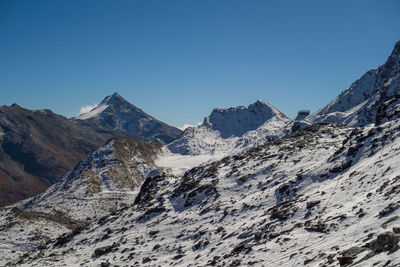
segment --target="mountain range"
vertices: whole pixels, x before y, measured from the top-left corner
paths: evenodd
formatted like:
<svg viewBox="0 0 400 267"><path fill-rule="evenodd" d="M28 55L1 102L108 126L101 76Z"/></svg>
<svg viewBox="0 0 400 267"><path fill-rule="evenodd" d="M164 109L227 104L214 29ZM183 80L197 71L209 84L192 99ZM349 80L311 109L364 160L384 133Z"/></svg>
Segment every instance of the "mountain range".
<svg viewBox="0 0 400 267"><path fill-rule="evenodd" d="M145 126L150 117L140 115L142 111L120 106L127 105L119 95L110 96L89 112L67 121L93 133L112 137L102 146L96 149L43 193L0 210L0 265L16 266L222 266L400 266L400 218L397 214L400 209L400 126L399 41L388 60L375 70L369 71L325 107L311 115L303 111L292 121L271 105L260 100L248 106L224 109L214 109L202 124L174 134L168 131L170 139L153 129L168 129L157 121L154 126ZM137 115L138 123L131 120L127 110ZM8 135L2 123L2 141Z"/></svg>
<svg viewBox="0 0 400 267"><path fill-rule="evenodd" d="M101 103L92 110L75 118L69 119L56 114L49 110L29 110L16 105L0 107L0 207L38 194L60 179L65 173L73 169L79 162L83 160L112 137L136 137L148 142L152 141L162 144L166 144L177 138L181 132L178 128L172 127L153 118L123 99L119 94L115 93L111 96L106 97Z"/></svg>

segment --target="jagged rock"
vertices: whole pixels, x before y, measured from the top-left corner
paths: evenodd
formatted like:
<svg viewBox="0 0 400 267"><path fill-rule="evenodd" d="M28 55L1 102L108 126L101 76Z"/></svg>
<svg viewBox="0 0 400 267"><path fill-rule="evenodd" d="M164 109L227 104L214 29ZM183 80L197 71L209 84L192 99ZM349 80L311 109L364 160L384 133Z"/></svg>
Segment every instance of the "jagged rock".
<svg viewBox="0 0 400 267"><path fill-rule="evenodd" d="M400 204L390 203L389 205L379 212L379 216L381 216L382 217L387 215L400 208Z"/></svg>
<svg viewBox="0 0 400 267"><path fill-rule="evenodd" d="M105 254L109 253L118 246L116 243L114 243L111 245L102 247L95 249L94 254L99 257Z"/></svg>
<svg viewBox="0 0 400 267"><path fill-rule="evenodd" d="M373 241L368 244L368 247L376 253L379 253L385 251L394 251L398 249L399 247L398 242L399 244L400 239L400 235L392 232L384 232L386 233L379 234L376 240Z"/></svg>
<svg viewBox="0 0 400 267"><path fill-rule="evenodd" d="M321 201L319 200L315 200L313 201L307 202L306 207L308 209L314 208L313 207L318 205L318 203L319 205Z"/></svg>
<svg viewBox="0 0 400 267"><path fill-rule="evenodd" d="M346 265L353 263L353 261L357 258L353 256L340 256L342 257L337 257L337 259L339 262L339 263L341 266Z"/></svg>

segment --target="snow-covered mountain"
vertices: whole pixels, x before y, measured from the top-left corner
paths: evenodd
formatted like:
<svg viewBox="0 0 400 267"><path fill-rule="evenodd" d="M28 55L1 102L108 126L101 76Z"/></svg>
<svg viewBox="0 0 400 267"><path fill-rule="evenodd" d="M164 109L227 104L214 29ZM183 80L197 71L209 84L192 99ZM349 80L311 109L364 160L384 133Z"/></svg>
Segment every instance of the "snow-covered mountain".
<svg viewBox="0 0 400 267"><path fill-rule="evenodd" d="M91 221L99 219L133 203L147 177L160 175L162 171L154 165L154 160L160 149L160 145L156 143L146 143L134 138L112 138L105 145L94 152L86 159L76 166L74 170L68 173L58 182L52 186L44 193L19 203L10 208L0 210L0 232L4 233L0 238L0 258L6 259L9 252L15 258L21 257L28 250L40 246L44 240L56 239L60 240L71 233L77 233ZM4 266L4 262L0 261L0 266Z"/></svg>
<svg viewBox="0 0 400 267"><path fill-rule="evenodd" d="M122 98L117 92L112 95L107 97L99 104L89 111L78 116L72 119L83 121L96 130L100 132L104 131L107 132L111 131L113 135L124 136L133 136L148 141L156 141L164 144L169 143L174 140L180 135L181 131L177 128L168 125L152 117Z"/></svg>
<svg viewBox="0 0 400 267"><path fill-rule="evenodd" d="M286 127L290 120L283 114L269 104L259 100L248 106L241 106L233 108L223 109L214 109L210 116L206 117L203 123L197 126L186 129L183 133L180 138L168 145L168 149L173 153L178 153L183 155L226 154L236 152L243 150L285 134L287 130Z"/></svg>
<svg viewBox="0 0 400 267"><path fill-rule="evenodd" d="M39 196L0 210L0 265L11 266L274 266L319 266L400 267L400 164L400 95L397 90L399 42L390 58L377 72L373 89L358 85L344 94L347 104L337 101L332 106L333 111L342 105L345 110L307 117L303 111L293 122L264 102L259 101L247 107L215 110L200 126L186 130L178 140L163 148L153 143L145 143L135 139L113 139L81 163L61 181ZM319 118L323 120L333 118L350 124L320 122L308 125ZM362 102L356 100L356 92L372 92ZM95 119L107 109L99 106L100 112L92 111ZM388 80L384 81L383 69L387 69Z"/></svg>
<svg viewBox="0 0 400 267"><path fill-rule="evenodd" d="M43 215L32 206L29 212L17 207L0 210L1 239L0 246L0 264L27 266L73 266L77 265L98 266L130 265L153 266L332 266L346 265L362 267L367 266L400 266L400 219L397 213L400 209L400 133L400 97L394 97L380 106L378 126L352 127L334 124L314 124L287 136L278 138L247 151L196 167L179 176L172 176L164 173L146 178L133 202L113 211L104 217L77 221L67 213L56 220L52 214ZM49 231L64 229L64 233L56 237Z"/></svg>
<svg viewBox="0 0 400 267"><path fill-rule="evenodd" d="M370 70L326 106L307 118L308 121L313 123L318 122L337 122L355 126L371 124L375 122L375 117L377 112L377 108L384 102L393 97L400 92L400 41L396 43L392 53L384 64L376 69Z"/></svg>

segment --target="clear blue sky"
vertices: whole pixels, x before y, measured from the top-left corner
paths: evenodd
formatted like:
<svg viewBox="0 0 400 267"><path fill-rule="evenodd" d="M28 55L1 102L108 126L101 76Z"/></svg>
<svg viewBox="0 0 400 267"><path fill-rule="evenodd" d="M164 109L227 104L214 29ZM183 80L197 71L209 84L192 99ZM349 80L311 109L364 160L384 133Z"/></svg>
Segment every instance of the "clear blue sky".
<svg viewBox="0 0 400 267"><path fill-rule="evenodd" d="M124 98L153 116L175 126L202 121L215 107L227 107L250 104L260 99L270 103L290 117L294 117L298 109L309 109L314 112L329 102L365 72L384 63L400 35L400 1L392 0L299 1L211 0L187 0L177 1L167 0L93 1L78 0L36 1L0 0L0 106L15 103L30 109L48 108L67 117L76 116L82 106L95 104L117 90Z"/></svg>

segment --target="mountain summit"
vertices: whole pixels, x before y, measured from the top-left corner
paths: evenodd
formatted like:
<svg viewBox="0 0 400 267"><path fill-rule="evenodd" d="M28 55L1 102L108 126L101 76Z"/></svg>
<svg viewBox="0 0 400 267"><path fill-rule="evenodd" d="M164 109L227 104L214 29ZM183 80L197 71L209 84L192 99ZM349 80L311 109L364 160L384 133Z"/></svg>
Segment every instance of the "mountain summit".
<svg viewBox="0 0 400 267"><path fill-rule="evenodd" d="M73 119L78 120L83 120L98 131L115 132L120 136L131 136L139 138L146 141L157 141L161 143L169 143L176 139L182 131L179 129L168 125L152 117L127 101L117 93L106 97L103 101L88 112L81 114Z"/></svg>
<svg viewBox="0 0 400 267"><path fill-rule="evenodd" d="M262 125L268 120L275 116L285 118L285 116L271 105L261 100L257 100L256 102L248 106L241 106L225 109L214 109L210 116L205 118L203 125L213 130L219 131L222 138L227 138L232 136L239 137L248 132L256 129Z"/></svg>
<svg viewBox="0 0 400 267"><path fill-rule="evenodd" d="M257 144L270 140L284 134L288 125L291 120L271 105L261 100L259 100L254 103L247 106L241 106L224 109L218 108L213 110L210 116L206 117L201 125L186 129L180 138L168 145L168 147L171 152L185 155L226 154L234 151L238 152L252 147Z"/></svg>
<svg viewBox="0 0 400 267"><path fill-rule="evenodd" d="M391 54L385 63L381 66L367 72L339 95L332 102L309 117L308 120L313 123L318 122L337 122L355 126L365 125L375 123L375 118L379 107L386 101L390 99L400 92L400 40L395 45Z"/></svg>

